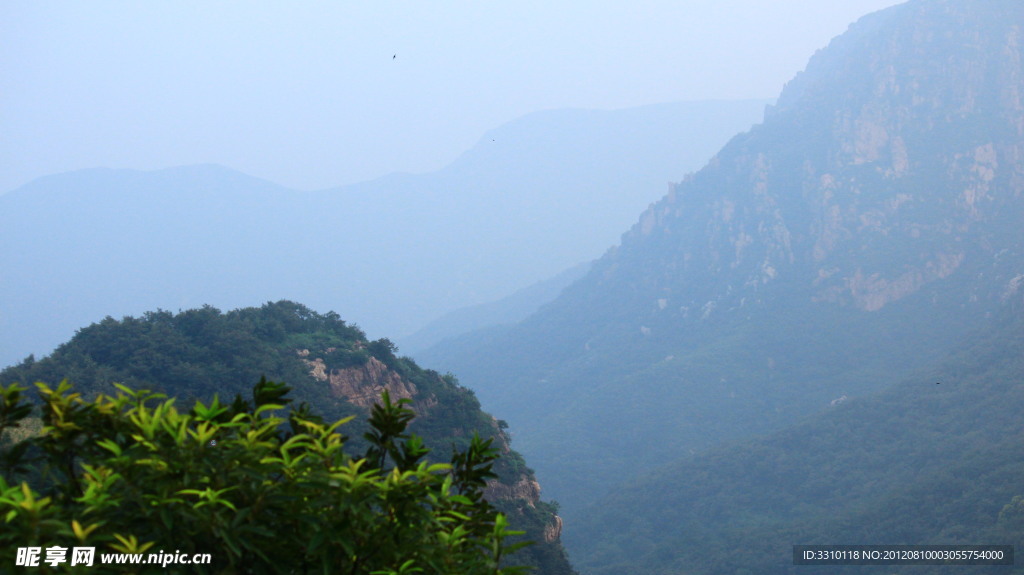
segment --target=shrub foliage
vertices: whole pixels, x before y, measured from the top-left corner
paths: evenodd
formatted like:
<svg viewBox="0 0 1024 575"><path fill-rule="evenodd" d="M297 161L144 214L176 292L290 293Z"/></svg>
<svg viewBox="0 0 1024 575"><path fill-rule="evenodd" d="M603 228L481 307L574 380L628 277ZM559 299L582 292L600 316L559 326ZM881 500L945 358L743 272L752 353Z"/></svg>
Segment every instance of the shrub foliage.
<svg viewBox="0 0 1024 575"><path fill-rule="evenodd" d="M119 385L117 393L86 400L65 382L54 389L37 383L41 399L40 434L17 433L33 420L33 407L25 401L25 388L14 384L0 388L0 430L3 434L0 486L0 564L14 566L17 547L96 547L97 558L104 552L212 554L212 565L188 565L188 573L317 573L392 574L396 573L503 574L522 570L503 566L505 557L523 544L505 541L512 534L505 519L482 496L498 454L489 441L474 437L468 447L454 454L450 463L428 463L422 439L406 431L413 414L403 400L394 403L386 393L370 413L366 453L351 455L345 451L347 437L340 432L351 417L328 423L304 406L286 411L288 386L262 380L254 388L251 402L238 398L231 404L197 402L184 412L163 395ZM69 564L50 566L40 561L39 573L73 571ZM125 568L97 565L96 571Z"/></svg>

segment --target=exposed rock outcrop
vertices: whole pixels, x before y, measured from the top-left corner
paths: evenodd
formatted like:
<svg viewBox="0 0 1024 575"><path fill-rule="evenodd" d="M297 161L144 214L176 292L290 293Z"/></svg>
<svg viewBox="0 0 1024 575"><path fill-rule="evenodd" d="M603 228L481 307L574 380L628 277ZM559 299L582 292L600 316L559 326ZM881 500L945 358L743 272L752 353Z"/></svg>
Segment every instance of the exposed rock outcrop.
<svg viewBox="0 0 1024 575"><path fill-rule="evenodd" d="M361 366L338 369L329 369L322 358L306 359L310 355L309 350L297 350L297 354L303 358L303 362L310 368L310 376L319 381L327 381L334 396L343 398L356 405L366 408L370 407L378 401L382 392L386 390L394 402L400 399L413 399L417 392L416 386L412 383L404 380L399 374L391 370L381 361L373 357ZM417 403L417 407L424 410L436 404L436 398L428 398Z"/></svg>
<svg viewBox="0 0 1024 575"><path fill-rule="evenodd" d="M524 473L516 482L510 485L502 483L495 479L488 481L484 492L485 498L492 502L501 501L513 501L525 503L529 508L535 508L540 499L541 488L538 482ZM562 534L563 520L557 515L552 514L543 528L543 538L546 543L552 543L558 540Z"/></svg>
<svg viewBox="0 0 1024 575"><path fill-rule="evenodd" d="M379 398L384 390L388 391L393 401L400 399L413 399L417 391L415 385L402 379L400 375L388 369L386 365L372 356L363 366L334 370L330 370L328 378L332 392L335 396L342 397L353 403L362 407L371 407Z"/></svg>
<svg viewBox="0 0 1024 575"><path fill-rule="evenodd" d="M547 543L551 543L557 540L561 535L563 523L562 519L557 515L553 515L553 523L546 525L544 529L544 538Z"/></svg>
<svg viewBox="0 0 1024 575"><path fill-rule="evenodd" d="M510 500L519 499L524 501L532 508L540 499L541 488L538 482L523 475L519 479L516 483L509 485L505 484L493 479L487 482L487 486L484 493L487 500Z"/></svg>

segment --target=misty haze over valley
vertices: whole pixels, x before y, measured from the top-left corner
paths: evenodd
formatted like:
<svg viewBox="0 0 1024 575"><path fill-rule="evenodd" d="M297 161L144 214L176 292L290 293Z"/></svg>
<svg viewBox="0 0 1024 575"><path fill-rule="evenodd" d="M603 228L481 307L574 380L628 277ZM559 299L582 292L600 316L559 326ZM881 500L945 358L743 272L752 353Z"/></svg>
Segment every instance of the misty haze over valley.
<svg viewBox="0 0 1024 575"><path fill-rule="evenodd" d="M1024 7L1014 0L939 0L759 3L737 0L711 6L640 5L387 6L117 6L6 5L3 9L0 169L0 492L52 497L52 526L97 516L103 525L46 530L10 498L0 562L23 565L26 546L86 543L118 551L116 532L214 557L213 569L270 572L327 565L353 572L493 573L518 563L544 575L834 573L839 562L798 565L794 545L835 554L837 545L1005 553L1024 545L1024 290ZM351 416L330 480L246 465L301 465L287 445L320 457L306 408L331 422ZM178 411L155 411L168 437L154 439L132 401L102 408L103 400L144 388L175 398ZM892 560L855 567L867 573L950 573L962 566ZM332 494L357 459L383 499ZM387 500L391 470L422 490L420 503L404 509ZM272 488L294 480L310 506L290 516ZM498 513L535 544L505 557L501 532ZM235 428L282 407L290 415L247 436ZM83 400L32 387L68 380ZM220 451L204 438L204 425L219 426ZM473 544L450 543L462 521ZM987 573L1018 573L1012 563L989 564ZM416 467L449 460L452 469Z"/></svg>

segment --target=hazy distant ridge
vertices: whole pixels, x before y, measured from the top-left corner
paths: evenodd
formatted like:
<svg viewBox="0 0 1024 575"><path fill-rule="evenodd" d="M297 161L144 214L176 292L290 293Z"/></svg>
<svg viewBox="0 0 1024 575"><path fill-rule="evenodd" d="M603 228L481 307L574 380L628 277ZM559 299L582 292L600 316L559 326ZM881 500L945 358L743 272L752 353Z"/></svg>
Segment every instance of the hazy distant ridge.
<svg viewBox="0 0 1024 575"><path fill-rule="evenodd" d="M471 150L440 172L420 175L397 174L361 184L319 192L297 192L217 166L192 166L149 172L125 170L86 170L41 178L0 198L0 364L11 364L32 352L45 353L82 326L110 315L117 317L159 308L175 310L209 303L226 309L290 297L321 309L336 309L371 333L401 336L454 309L494 300L597 256L614 243L620 231L673 180L702 164L720 144L761 117L765 101L677 103L610 112L568 110L537 113L492 130Z"/></svg>

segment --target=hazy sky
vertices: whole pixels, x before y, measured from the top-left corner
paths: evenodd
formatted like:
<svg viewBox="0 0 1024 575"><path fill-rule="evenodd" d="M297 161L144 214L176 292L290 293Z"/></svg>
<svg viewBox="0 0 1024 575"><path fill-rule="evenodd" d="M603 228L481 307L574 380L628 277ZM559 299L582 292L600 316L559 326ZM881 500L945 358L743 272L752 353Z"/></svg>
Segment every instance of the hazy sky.
<svg viewBox="0 0 1024 575"><path fill-rule="evenodd" d="M424 172L442 167L475 142L484 131L532 111L565 107L611 109L680 100L774 97L813 53L862 15L898 3L892 0L689 0L457 2L57 2L25 0L0 3L0 194L45 174L90 167L153 169L183 164L216 162L299 189L316 189L360 181L394 171Z"/></svg>

